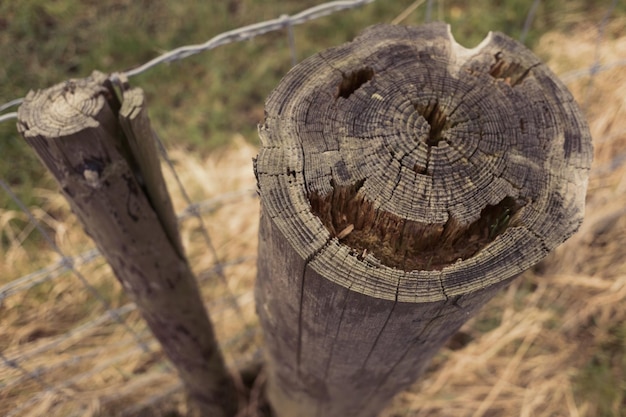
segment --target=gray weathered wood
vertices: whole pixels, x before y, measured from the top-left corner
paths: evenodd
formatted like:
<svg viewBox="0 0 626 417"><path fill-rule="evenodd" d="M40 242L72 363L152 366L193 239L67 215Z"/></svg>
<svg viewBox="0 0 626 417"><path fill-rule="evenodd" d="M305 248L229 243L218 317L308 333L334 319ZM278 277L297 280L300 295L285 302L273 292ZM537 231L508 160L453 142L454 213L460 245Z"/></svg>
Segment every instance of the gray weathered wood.
<svg viewBox="0 0 626 417"><path fill-rule="evenodd" d="M265 336L269 378L268 395L277 416L374 417L396 393L413 383L446 340L502 287L545 256L577 230L583 218L585 193L592 154L589 130L571 95L555 75L522 45L501 34L493 33L471 51L455 43L446 24L435 23L416 28L378 26L368 29L353 42L321 52L293 68L267 100L265 123L259 128L262 145L255 166L262 208L256 293L257 308Z"/></svg>
<svg viewBox="0 0 626 417"><path fill-rule="evenodd" d="M18 129L56 179L72 208L128 293L136 303L142 315L177 369L197 412L204 416L234 416L237 411L237 395L232 381L227 371L193 274L186 260L177 228L177 220L163 180L142 91L138 89L125 90L121 108L112 87L103 74L95 73L89 78L69 81L42 91L29 93L18 112Z"/></svg>

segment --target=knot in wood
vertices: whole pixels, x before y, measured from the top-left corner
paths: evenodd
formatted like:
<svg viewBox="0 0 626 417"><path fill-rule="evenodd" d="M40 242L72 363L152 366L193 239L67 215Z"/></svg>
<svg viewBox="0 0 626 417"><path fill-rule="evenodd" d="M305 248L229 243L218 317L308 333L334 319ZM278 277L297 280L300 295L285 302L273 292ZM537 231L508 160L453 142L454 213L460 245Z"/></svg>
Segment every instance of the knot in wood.
<svg viewBox="0 0 626 417"><path fill-rule="evenodd" d="M447 25L435 23L413 28L383 25L369 28L354 41L322 52L298 64L267 99L265 123L259 128L262 145L256 165L263 210L314 270L333 281L374 296L409 300L432 301L482 288L516 275L538 261L577 230L582 220L588 172L592 155L590 131L572 97L555 75L529 49L500 33L490 33L479 46L468 50L455 42Z"/></svg>

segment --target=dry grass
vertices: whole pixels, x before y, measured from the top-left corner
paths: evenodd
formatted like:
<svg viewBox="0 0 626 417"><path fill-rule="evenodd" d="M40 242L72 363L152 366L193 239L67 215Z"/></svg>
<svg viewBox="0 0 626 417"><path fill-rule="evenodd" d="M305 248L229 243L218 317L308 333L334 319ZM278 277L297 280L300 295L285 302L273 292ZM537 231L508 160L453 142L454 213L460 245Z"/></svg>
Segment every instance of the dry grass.
<svg viewBox="0 0 626 417"><path fill-rule="evenodd" d="M586 219L579 233L538 266L524 275L474 317L437 357L425 378L414 389L399 396L384 416L486 417L491 416L555 416L586 417L621 416L625 407L626 293L626 167L621 158L626 157L626 72L623 67L570 81L568 85L586 111L594 139L596 156L591 175ZM111 308L123 307L118 313L133 333L106 314L105 304L91 295L75 274L68 272L58 278L4 298L0 307L0 350L6 359L19 358L14 367L0 365L0 415L39 416L105 416L121 414L124 409L135 415L157 415L185 411L177 379L103 261L97 260L76 266ZM185 218L180 226L190 260L201 279L201 287L230 364L250 361L259 345L251 291L255 268L258 201L250 193L224 198L203 216L220 262L237 262L225 268L226 283L212 269L216 262L195 217ZM250 161L256 150L237 138L232 147L202 160L181 150L171 150L171 157L192 201L201 201L237 190L253 190L255 186ZM623 20L608 27L598 51L596 27L579 27L575 36L549 33L540 41L538 51L558 74L592 65L598 52L602 63L626 57L626 39ZM21 245L33 231L23 213L0 209L0 226L10 238L0 250L1 285L61 258L42 244ZM66 254L76 255L91 246L57 192L39 191L46 204L31 209ZM602 375L615 390L606 394L588 383L596 374L593 365L607 355L607 345L617 354ZM165 170L177 211L184 210L187 205L170 172ZM164 402L152 408L142 406L152 396L167 393ZM153 352L143 352L132 333L137 335ZM24 377L24 371L40 373L37 379ZM236 296L239 310L232 309L232 295Z"/></svg>
<svg viewBox="0 0 626 417"><path fill-rule="evenodd" d="M532 416L536 417L561 416L578 417L623 416L626 409L626 336L623 331L626 319L626 166L623 162L626 153L626 72L623 67L597 74L593 81L587 76L567 84L584 108L594 140L595 158L591 173L584 225L578 233L538 266L521 277L506 291L493 300L461 330L464 337L457 337L440 353L427 376L410 392L400 395L386 416L443 417ZM615 21L608 29L597 53L597 28L581 26L574 37L556 33L546 34L539 43L538 51L558 74L591 66L598 52L603 64L626 57L626 38L623 33L624 21ZM615 363L599 383L613 390L602 398L597 391L608 388L590 385L584 378L592 376L594 361L606 354L607 343L622 344L613 348L617 351ZM467 344L461 348L455 342L456 338Z"/></svg>
<svg viewBox="0 0 626 417"><path fill-rule="evenodd" d="M17 410L16 416L114 415L152 395L179 389L178 380L139 316L101 258L76 268L103 297L109 307L122 308L117 319L106 314L107 307L87 290L74 273L68 272L52 281L45 282L25 291L18 291L4 299L0 308L0 350L7 359L17 359L17 367L0 366L0 415L6 415ZM256 232L259 213L251 161L257 150L240 138L235 138L229 151L216 152L210 159L199 160L181 150L171 150L170 155L182 183L194 203L219 198L210 204L203 220L220 262L225 264L224 275L215 271L216 259L209 249L197 217L187 215L181 222L181 234L213 319L219 339L224 342L225 354L230 364L249 362L257 352L258 341L251 289L255 274ZM79 254L91 245L58 193L41 190L46 202L41 208L32 207L34 216L43 222L61 250L72 257ZM31 262L37 255L44 265L61 259L57 253L26 248L21 245L30 229L14 232L15 222L4 221L3 226L15 236L2 253L1 265L5 282L36 269ZM171 172L164 165L164 172L178 213L182 212L188 205ZM0 218L9 219L23 214L5 211L0 213ZM24 377L24 371L40 372L39 379ZM152 351L143 352L136 336ZM35 399L32 406L19 410L31 398ZM133 332L121 325L121 318ZM45 387L56 387L46 392Z"/></svg>

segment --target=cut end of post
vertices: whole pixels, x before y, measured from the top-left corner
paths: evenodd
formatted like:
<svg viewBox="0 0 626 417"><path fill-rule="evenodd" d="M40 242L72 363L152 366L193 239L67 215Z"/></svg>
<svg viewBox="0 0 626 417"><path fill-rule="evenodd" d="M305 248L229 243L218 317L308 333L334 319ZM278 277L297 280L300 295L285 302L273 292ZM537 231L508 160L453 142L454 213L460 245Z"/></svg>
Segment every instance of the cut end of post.
<svg viewBox="0 0 626 417"><path fill-rule="evenodd" d="M584 196L592 154L590 135L583 117L566 88L534 54L519 43L495 31L470 50L454 42L448 25L436 23L414 28L381 25L370 28L352 42L320 53L294 68L267 100L265 122L260 130L263 145L256 166L263 209L287 238L290 244L318 272L334 282L383 298L431 301L484 288L521 273L574 233L582 221Z"/></svg>
<svg viewBox="0 0 626 417"><path fill-rule="evenodd" d="M18 129L26 138L70 135L88 128L97 128L103 123L107 123L109 119L102 121L96 119L103 113L102 109L115 100L107 89L99 83L106 81L106 74L95 72L89 80L94 82L87 82L83 79L72 79L56 86L52 89L35 91L30 91L26 97L24 104L18 109ZM37 103L39 106L34 106L29 103Z"/></svg>

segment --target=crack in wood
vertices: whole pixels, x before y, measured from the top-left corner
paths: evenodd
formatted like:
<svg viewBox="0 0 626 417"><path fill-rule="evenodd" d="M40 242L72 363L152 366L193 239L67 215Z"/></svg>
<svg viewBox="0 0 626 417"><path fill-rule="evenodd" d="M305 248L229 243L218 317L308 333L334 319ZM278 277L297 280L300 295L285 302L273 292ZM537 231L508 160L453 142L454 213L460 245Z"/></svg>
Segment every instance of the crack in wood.
<svg viewBox="0 0 626 417"><path fill-rule="evenodd" d="M365 67L355 71L342 75L342 80L337 89L336 98L341 97L345 99L349 98L352 94L364 84L369 81L373 79L375 74L373 70L369 67Z"/></svg>

